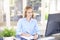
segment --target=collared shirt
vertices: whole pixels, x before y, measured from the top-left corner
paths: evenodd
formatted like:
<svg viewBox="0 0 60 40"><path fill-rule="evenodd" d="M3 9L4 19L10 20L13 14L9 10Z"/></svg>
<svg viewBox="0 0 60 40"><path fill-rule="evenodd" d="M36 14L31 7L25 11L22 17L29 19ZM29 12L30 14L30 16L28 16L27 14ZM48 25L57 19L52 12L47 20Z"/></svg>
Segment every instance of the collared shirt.
<svg viewBox="0 0 60 40"><path fill-rule="evenodd" d="M40 31L38 27L37 22L36 20L31 18L30 22L29 20L28 22L26 18L23 18L19 20L17 24L16 35L20 35L22 33L27 33L33 35L37 33L38 34L40 34Z"/></svg>

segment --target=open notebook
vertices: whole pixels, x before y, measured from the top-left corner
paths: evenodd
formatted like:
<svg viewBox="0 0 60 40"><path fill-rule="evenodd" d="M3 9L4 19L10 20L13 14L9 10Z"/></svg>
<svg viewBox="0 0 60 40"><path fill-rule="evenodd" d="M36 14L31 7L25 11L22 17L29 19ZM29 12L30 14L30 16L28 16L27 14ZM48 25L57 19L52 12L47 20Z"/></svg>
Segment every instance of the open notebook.
<svg viewBox="0 0 60 40"><path fill-rule="evenodd" d="M28 37L22 36L21 37L26 39L29 40L33 39L33 36Z"/></svg>

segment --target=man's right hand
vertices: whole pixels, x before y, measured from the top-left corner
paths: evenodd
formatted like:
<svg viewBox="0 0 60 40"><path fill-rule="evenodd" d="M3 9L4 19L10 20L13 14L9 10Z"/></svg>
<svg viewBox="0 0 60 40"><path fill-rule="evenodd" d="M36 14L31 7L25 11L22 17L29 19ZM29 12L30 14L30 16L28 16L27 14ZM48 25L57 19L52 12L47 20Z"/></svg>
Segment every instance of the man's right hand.
<svg viewBox="0 0 60 40"><path fill-rule="evenodd" d="M22 33L21 36L30 37L31 35L26 33Z"/></svg>

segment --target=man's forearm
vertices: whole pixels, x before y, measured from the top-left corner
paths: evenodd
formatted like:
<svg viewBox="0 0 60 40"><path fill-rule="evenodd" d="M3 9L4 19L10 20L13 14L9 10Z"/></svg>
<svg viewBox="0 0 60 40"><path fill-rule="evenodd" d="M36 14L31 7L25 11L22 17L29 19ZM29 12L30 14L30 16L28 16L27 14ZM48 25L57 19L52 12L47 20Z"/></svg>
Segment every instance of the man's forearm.
<svg viewBox="0 0 60 40"><path fill-rule="evenodd" d="M32 36L30 34L22 33L21 36L26 36L27 37Z"/></svg>
<svg viewBox="0 0 60 40"><path fill-rule="evenodd" d="M37 39L38 37L38 35L36 33L34 36L34 39Z"/></svg>

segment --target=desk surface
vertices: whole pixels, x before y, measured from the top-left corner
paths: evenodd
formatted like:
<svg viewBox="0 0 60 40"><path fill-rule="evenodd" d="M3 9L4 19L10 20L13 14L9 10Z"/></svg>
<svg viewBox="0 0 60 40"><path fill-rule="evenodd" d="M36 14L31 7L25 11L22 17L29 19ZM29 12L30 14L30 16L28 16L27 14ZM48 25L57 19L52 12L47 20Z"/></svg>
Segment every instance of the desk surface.
<svg viewBox="0 0 60 40"><path fill-rule="evenodd" d="M55 37L43 37L45 38L41 38L40 40L55 40Z"/></svg>
<svg viewBox="0 0 60 40"><path fill-rule="evenodd" d="M60 33L59 35L49 36L51 37L45 37L39 39L43 40L60 40Z"/></svg>

